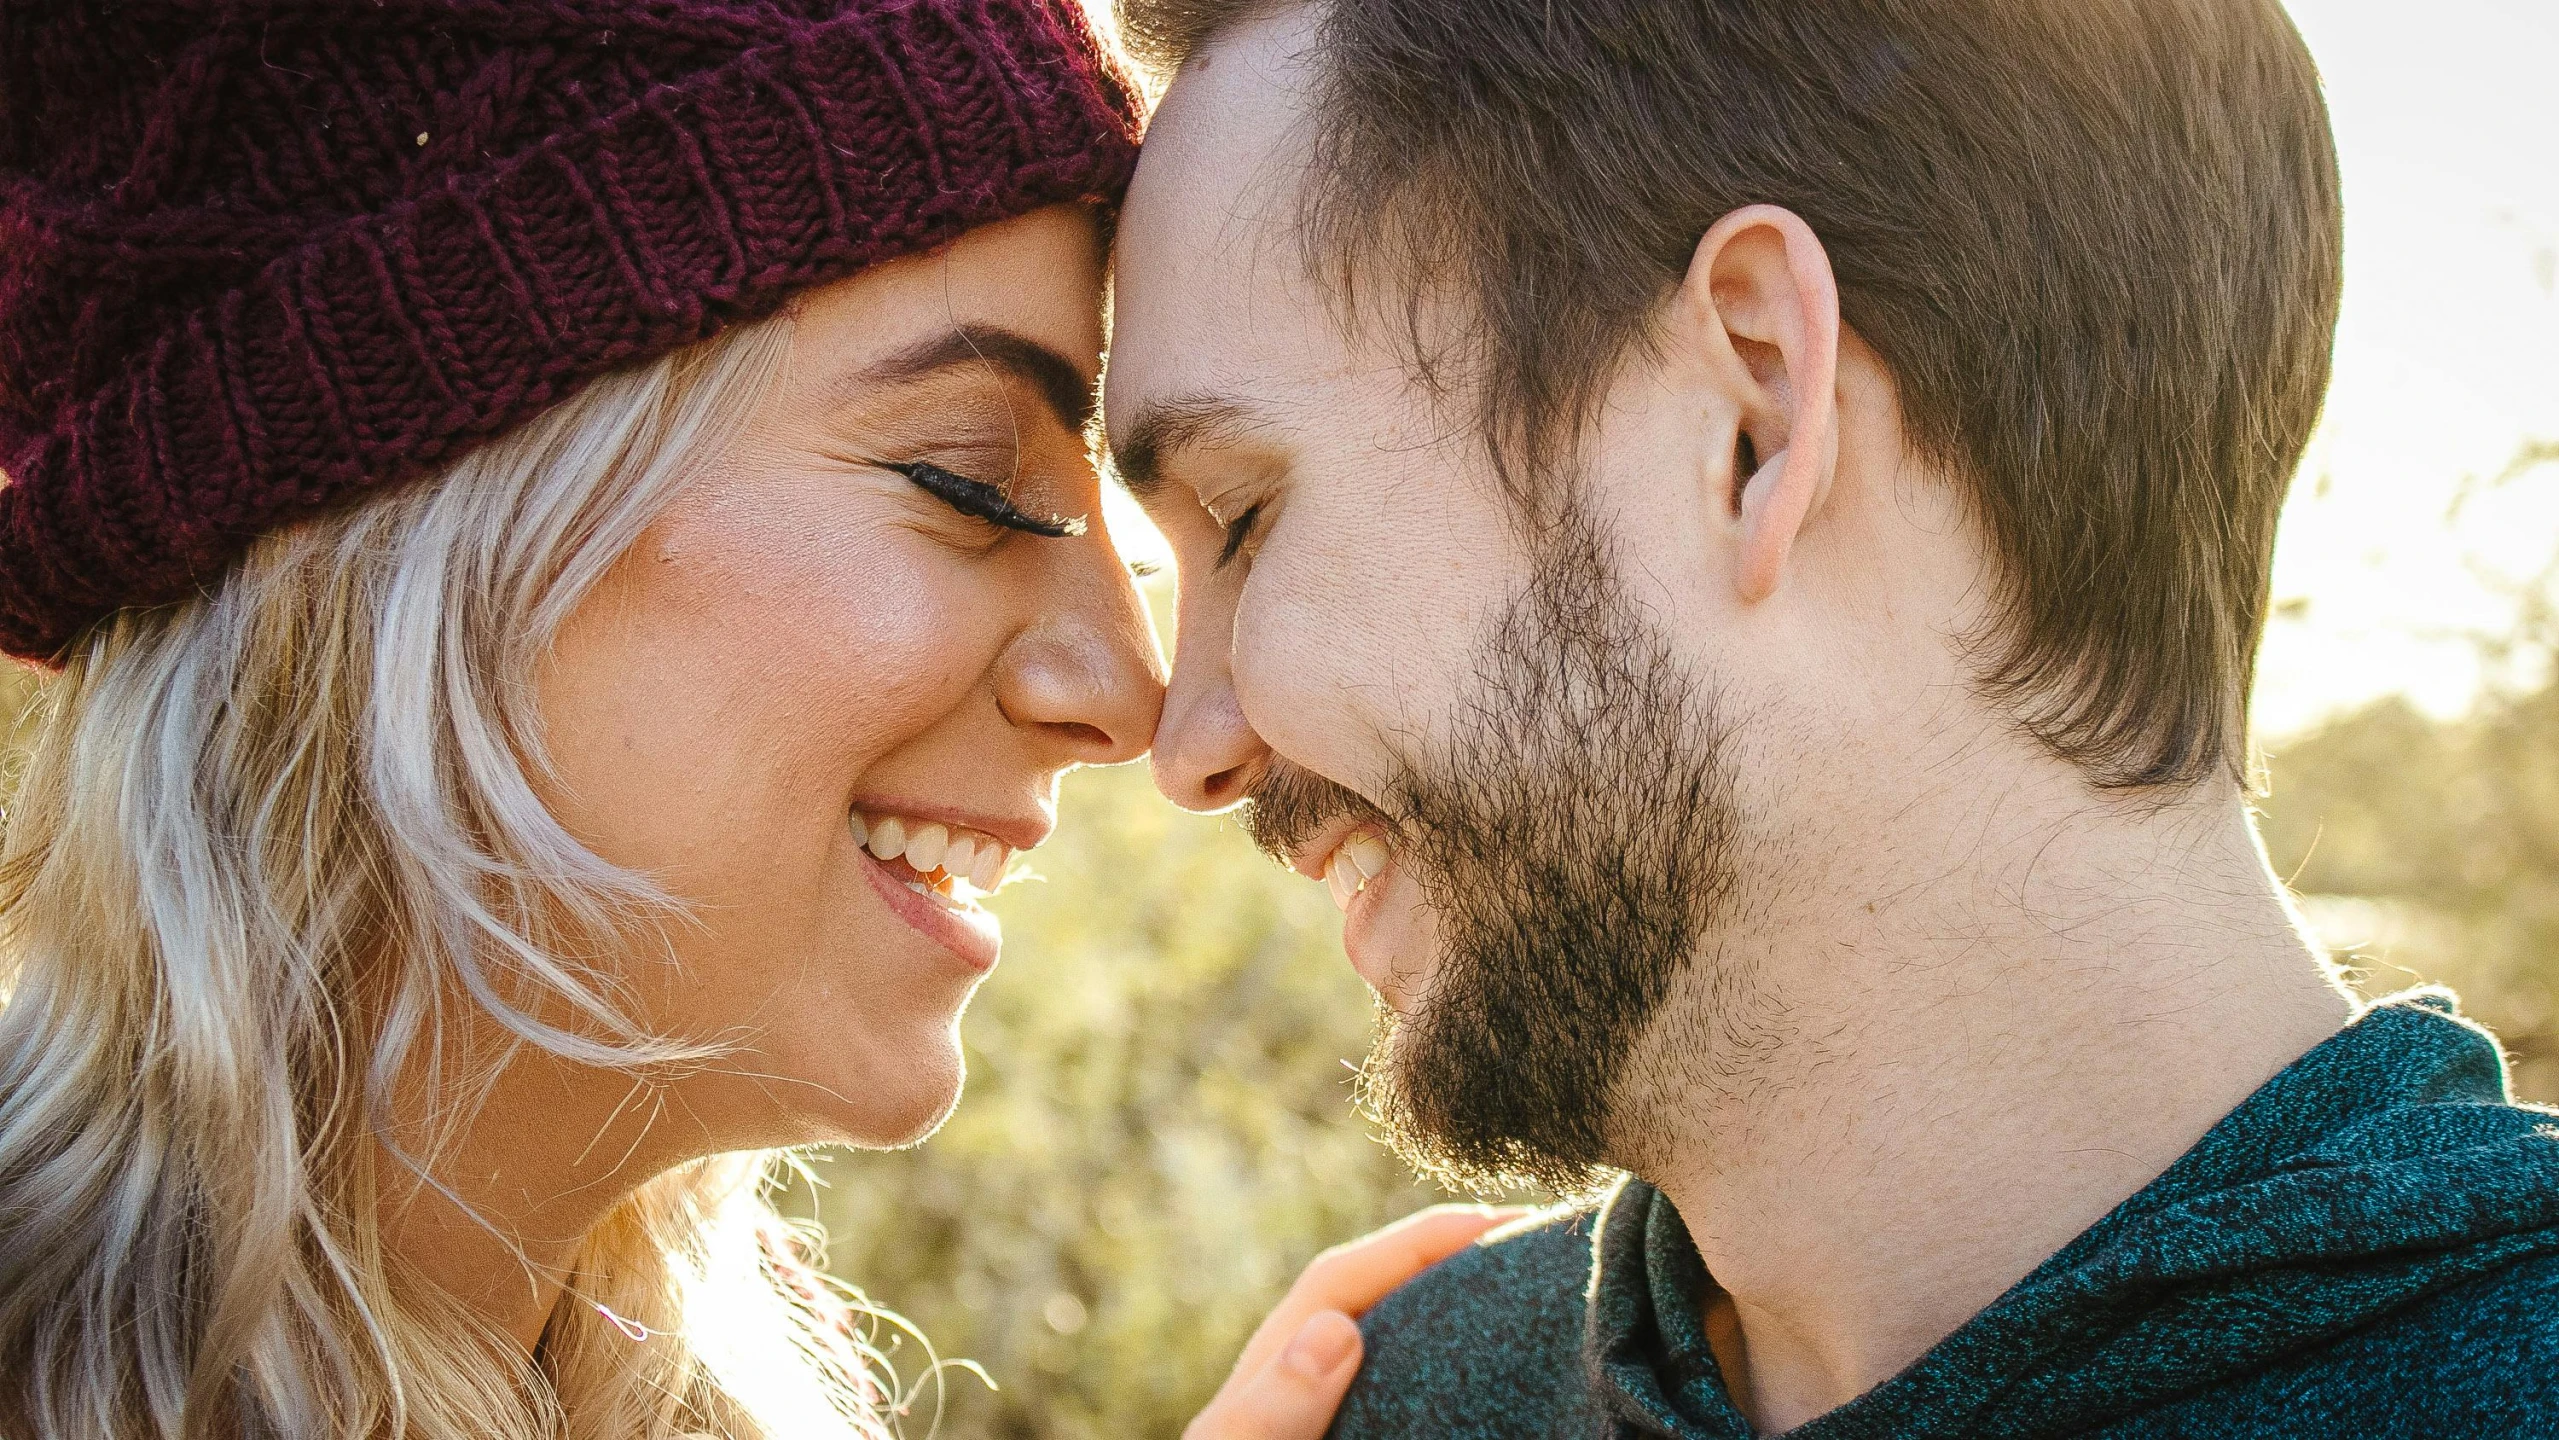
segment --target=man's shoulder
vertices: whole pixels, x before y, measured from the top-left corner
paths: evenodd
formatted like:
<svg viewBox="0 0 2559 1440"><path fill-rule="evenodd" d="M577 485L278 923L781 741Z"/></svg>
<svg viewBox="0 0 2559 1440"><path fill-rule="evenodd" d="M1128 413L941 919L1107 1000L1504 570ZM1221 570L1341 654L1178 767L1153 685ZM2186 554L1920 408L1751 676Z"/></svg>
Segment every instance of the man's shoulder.
<svg viewBox="0 0 2559 1440"><path fill-rule="evenodd" d="M2559 1254L2541 1254L2447 1288L2307 1353L2297 1355L2226 1389L2194 1397L2164 1414L2172 1423L2208 1413L2229 1432L2353 1436L2358 1440L2481 1440L2526 1435L2559 1435Z"/></svg>
<svg viewBox="0 0 2559 1440"><path fill-rule="evenodd" d="M1506 1228L1429 1269L1381 1301L1362 1321L1366 1359L1331 1433L1338 1440L1428 1435L1456 1440L1508 1440L1547 1436L1571 1416L1594 1415L1580 1361L1585 1301L1591 1268L1591 1210L1556 1211Z"/></svg>
<svg viewBox="0 0 2559 1440"><path fill-rule="evenodd" d="M2430 1411L2471 1415L2481 1423L2480 1434L2559 1434L2559 1254L2542 1252L2438 1293L2371 1328L2358 1348L2362 1365L2430 1398Z"/></svg>

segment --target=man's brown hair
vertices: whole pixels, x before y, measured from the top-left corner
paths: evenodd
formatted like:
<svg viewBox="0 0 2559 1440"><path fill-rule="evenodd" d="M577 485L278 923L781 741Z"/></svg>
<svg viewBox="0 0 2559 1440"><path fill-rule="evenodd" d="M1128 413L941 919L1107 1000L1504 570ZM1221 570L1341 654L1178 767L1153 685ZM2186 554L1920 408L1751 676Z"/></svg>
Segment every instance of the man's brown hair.
<svg viewBox="0 0 2559 1440"><path fill-rule="evenodd" d="M1889 366L1914 446L1958 475L1996 556L1996 623L1974 640L1983 685L2043 741L2107 787L2173 783L2244 766L2246 703L2266 608L2274 522L2325 392L2340 280L2340 219L2333 145L2313 63L2277 0L1320 0L1319 95L1307 238L1343 293L1385 264L1408 315L1425 294L1456 299L1461 331L1415 352L1427 380L1462 379L1511 484L1572 452L1628 347L1641 346L1708 226L1742 205L1773 202L1802 216L1827 246L1845 319ZM1265 0L1119 0L1124 31L1143 60L1168 71L1229 27L1282 7Z"/></svg>

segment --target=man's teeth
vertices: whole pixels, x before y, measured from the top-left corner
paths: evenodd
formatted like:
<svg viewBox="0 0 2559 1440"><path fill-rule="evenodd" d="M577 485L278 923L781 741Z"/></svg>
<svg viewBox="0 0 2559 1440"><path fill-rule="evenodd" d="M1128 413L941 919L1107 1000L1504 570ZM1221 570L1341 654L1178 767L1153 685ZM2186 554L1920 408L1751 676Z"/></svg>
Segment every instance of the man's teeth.
<svg viewBox="0 0 2559 1440"><path fill-rule="evenodd" d="M1326 883L1337 907L1346 911L1354 897L1386 868L1391 852L1384 840L1373 833L1363 833L1346 842L1335 851L1326 868Z"/></svg>
<svg viewBox="0 0 2559 1440"><path fill-rule="evenodd" d="M849 821L854 840L882 862L902 860L930 883L937 875L955 888L963 883L977 895L991 894L1002 885L1014 855L1010 847L984 832L893 815L867 815L855 810ZM910 887L936 893L937 885L910 883Z"/></svg>

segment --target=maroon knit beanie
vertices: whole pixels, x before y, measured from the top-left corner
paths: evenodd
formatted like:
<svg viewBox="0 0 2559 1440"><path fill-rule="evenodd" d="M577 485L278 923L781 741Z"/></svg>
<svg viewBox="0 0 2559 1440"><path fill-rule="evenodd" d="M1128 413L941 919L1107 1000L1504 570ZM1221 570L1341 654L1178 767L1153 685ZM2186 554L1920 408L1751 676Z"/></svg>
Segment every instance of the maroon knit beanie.
<svg viewBox="0 0 2559 1440"><path fill-rule="evenodd" d="M1053 202L1115 199L1134 163L1135 102L1073 0L0 0L0 619L0 649L48 659L117 608L174 601L211 582L254 537L356 491L414 475L554 404L584 381L773 311L793 293Z"/></svg>

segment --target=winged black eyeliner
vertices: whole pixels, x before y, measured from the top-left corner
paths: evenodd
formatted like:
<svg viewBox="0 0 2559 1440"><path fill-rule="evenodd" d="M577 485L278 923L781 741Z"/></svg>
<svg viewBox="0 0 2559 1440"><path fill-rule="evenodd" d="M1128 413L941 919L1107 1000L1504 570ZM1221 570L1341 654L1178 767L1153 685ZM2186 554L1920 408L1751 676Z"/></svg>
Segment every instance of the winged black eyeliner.
<svg viewBox="0 0 2559 1440"><path fill-rule="evenodd" d="M998 488L925 461L883 462L881 467L901 475L960 512L1006 528L1051 538L1068 538L1086 534L1086 520L1081 517L1036 517L1017 509Z"/></svg>

